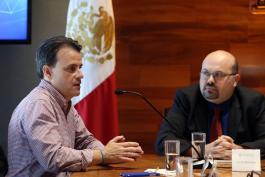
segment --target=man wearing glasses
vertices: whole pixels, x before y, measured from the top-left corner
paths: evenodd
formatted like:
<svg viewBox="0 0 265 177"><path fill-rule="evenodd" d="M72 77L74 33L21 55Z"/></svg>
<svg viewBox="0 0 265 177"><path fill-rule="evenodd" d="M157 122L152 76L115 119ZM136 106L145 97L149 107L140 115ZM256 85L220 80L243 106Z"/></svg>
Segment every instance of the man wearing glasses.
<svg viewBox="0 0 265 177"><path fill-rule="evenodd" d="M214 158L221 159L231 159L232 149L246 148L257 149L261 149L261 157L265 159L265 103L263 95L254 91L237 85L240 79L238 71L238 63L236 59L231 53L222 50L218 50L207 55L202 64L199 83L183 89L176 92L176 96L173 105L166 118L170 123L164 121L161 126L156 143L156 151L159 155L164 153L163 141L169 139L175 139L180 140L180 150L182 155L191 155L191 132L202 132L206 133L206 153L210 153Z"/></svg>

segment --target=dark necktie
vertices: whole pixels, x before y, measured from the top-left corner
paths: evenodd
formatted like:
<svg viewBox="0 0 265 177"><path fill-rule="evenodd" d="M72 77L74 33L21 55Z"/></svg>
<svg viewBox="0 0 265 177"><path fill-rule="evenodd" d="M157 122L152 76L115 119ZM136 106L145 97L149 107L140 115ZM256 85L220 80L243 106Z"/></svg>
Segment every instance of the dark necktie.
<svg viewBox="0 0 265 177"><path fill-rule="evenodd" d="M222 126L220 118L220 109L219 107L215 107L214 110L214 115L211 126L210 133L210 142L211 142L215 141L218 137L222 135Z"/></svg>

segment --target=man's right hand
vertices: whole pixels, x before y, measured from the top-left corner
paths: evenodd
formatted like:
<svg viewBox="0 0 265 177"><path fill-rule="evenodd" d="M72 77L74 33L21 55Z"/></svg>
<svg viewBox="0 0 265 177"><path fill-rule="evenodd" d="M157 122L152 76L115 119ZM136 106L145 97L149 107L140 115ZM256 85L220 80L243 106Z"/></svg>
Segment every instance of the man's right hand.
<svg viewBox="0 0 265 177"><path fill-rule="evenodd" d="M134 142L126 142L124 136L116 136L116 137L109 141L105 147L103 152L104 156L104 162L107 163L117 163L130 162L134 161L138 158L140 158L143 153L144 153L142 149L139 144L140 143Z"/></svg>

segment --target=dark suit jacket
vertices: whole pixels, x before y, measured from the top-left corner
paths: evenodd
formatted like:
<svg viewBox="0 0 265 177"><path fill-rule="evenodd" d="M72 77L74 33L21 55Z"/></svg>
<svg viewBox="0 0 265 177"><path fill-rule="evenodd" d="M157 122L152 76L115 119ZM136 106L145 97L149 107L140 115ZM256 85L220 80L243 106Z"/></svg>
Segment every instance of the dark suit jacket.
<svg viewBox="0 0 265 177"><path fill-rule="evenodd" d="M176 96L173 105L166 118L170 123L163 121L159 131L155 147L158 154L162 155L164 152L164 140L171 139L175 139L180 140L180 150L182 155L190 148L191 136L191 132L202 132L207 133L208 111L208 104L201 94L198 83L196 84L176 92ZM237 86L231 98L232 103L229 112L229 116L228 135L234 139L234 143L238 144L246 148L261 149L261 158L265 158L265 103L264 96L259 93L243 87Z"/></svg>
<svg viewBox="0 0 265 177"><path fill-rule="evenodd" d="M6 175L8 169L7 160L5 156L4 152L1 147L0 145L0 177L1 175L1 174Z"/></svg>

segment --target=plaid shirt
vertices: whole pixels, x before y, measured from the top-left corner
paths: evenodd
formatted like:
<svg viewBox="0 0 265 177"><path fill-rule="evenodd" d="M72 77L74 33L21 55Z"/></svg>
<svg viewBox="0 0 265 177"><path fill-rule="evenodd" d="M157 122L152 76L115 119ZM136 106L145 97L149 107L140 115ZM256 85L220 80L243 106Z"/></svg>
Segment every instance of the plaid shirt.
<svg viewBox="0 0 265 177"><path fill-rule="evenodd" d="M71 171L80 171L85 170L92 161L93 154L92 149L103 149L103 144L93 137L93 135L87 130L82 121L80 116L71 104L66 102L64 98L49 82L42 80L39 85L27 95L17 107L13 114L9 124L8 137L8 158L9 168L7 176L18 176L23 177L36 176L69 176Z"/></svg>

